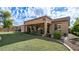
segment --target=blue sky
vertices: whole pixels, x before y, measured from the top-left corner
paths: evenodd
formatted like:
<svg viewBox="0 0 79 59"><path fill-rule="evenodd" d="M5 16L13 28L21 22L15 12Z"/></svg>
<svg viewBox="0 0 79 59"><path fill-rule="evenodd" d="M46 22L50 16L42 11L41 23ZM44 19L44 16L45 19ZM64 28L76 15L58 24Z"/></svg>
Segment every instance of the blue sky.
<svg viewBox="0 0 79 59"><path fill-rule="evenodd" d="M12 19L14 20L14 25L22 25L24 21L25 21L35 18L42 16L47 15L53 19L55 18L59 18L63 17L70 16L70 26L72 26L75 21L78 16L79 18L79 7L0 7L0 9L5 10L6 10L10 11L12 15Z"/></svg>

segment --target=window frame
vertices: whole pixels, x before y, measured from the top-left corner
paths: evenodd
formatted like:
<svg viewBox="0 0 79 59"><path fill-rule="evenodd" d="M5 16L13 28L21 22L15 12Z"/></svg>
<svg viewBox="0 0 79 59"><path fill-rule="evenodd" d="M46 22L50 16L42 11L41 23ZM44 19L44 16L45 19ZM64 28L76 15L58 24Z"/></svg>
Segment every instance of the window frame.
<svg viewBox="0 0 79 59"><path fill-rule="evenodd" d="M57 24L57 30L61 30L62 26L62 24Z"/></svg>
<svg viewBox="0 0 79 59"><path fill-rule="evenodd" d="M58 23L60 24L55 24L54 26L54 30L57 31L61 31L62 27L62 24Z"/></svg>

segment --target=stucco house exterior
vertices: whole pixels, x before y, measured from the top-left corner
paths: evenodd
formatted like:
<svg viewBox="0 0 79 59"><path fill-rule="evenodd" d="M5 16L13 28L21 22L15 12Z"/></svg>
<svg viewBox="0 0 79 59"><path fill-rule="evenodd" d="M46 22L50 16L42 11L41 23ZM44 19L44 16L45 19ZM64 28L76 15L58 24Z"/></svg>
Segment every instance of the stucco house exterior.
<svg viewBox="0 0 79 59"><path fill-rule="evenodd" d="M62 33L63 35L64 33L68 34L69 23L70 17L66 17L55 19L53 19L47 16L44 16L30 20L24 22L24 25L21 26L21 32L38 32L44 36L49 33L51 34L56 31L58 31Z"/></svg>

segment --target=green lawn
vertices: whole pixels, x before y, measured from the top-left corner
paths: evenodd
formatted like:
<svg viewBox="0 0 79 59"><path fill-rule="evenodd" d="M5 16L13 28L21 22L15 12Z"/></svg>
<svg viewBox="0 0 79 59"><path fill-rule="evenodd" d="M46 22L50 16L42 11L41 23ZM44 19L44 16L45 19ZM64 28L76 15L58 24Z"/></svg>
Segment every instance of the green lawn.
<svg viewBox="0 0 79 59"><path fill-rule="evenodd" d="M0 42L0 51L68 51L68 50L65 46L60 43L56 41L50 41L50 39L45 37L38 36L25 34L23 33L9 33L7 34L3 33L5 34L0 34L0 35L2 38L2 40Z"/></svg>

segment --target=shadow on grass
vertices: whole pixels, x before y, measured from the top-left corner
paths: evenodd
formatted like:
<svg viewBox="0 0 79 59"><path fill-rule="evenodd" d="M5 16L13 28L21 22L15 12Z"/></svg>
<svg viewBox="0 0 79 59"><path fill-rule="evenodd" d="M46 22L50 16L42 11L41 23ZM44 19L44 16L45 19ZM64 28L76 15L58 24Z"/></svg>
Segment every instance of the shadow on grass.
<svg viewBox="0 0 79 59"><path fill-rule="evenodd" d="M24 34L26 33L21 33L15 32L17 33L14 33L10 34L12 33L8 34L0 34L0 35L2 38L2 40L0 42L0 47L6 45L19 42L32 39L37 38L42 40L53 41L51 42L56 42L60 44L61 44L61 43L55 40L45 37L38 36L34 35ZM29 44L30 44L30 43L29 42Z"/></svg>
<svg viewBox="0 0 79 59"><path fill-rule="evenodd" d="M36 38L43 40L54 42L61 44L62 44L60 41L60 40L47 37L45 37L37 36Z"/></svg>
<svg viewBox="0 0 79 59"><path fill-rule="evenodd" d="M35 38L34 36L31 36L27 34L21 33L14 33L12 34L0 34L0 35L2 38L2 40L0 42L0 47L6 45L13 43L20 42L20 41L29 40Z"/></svg>

